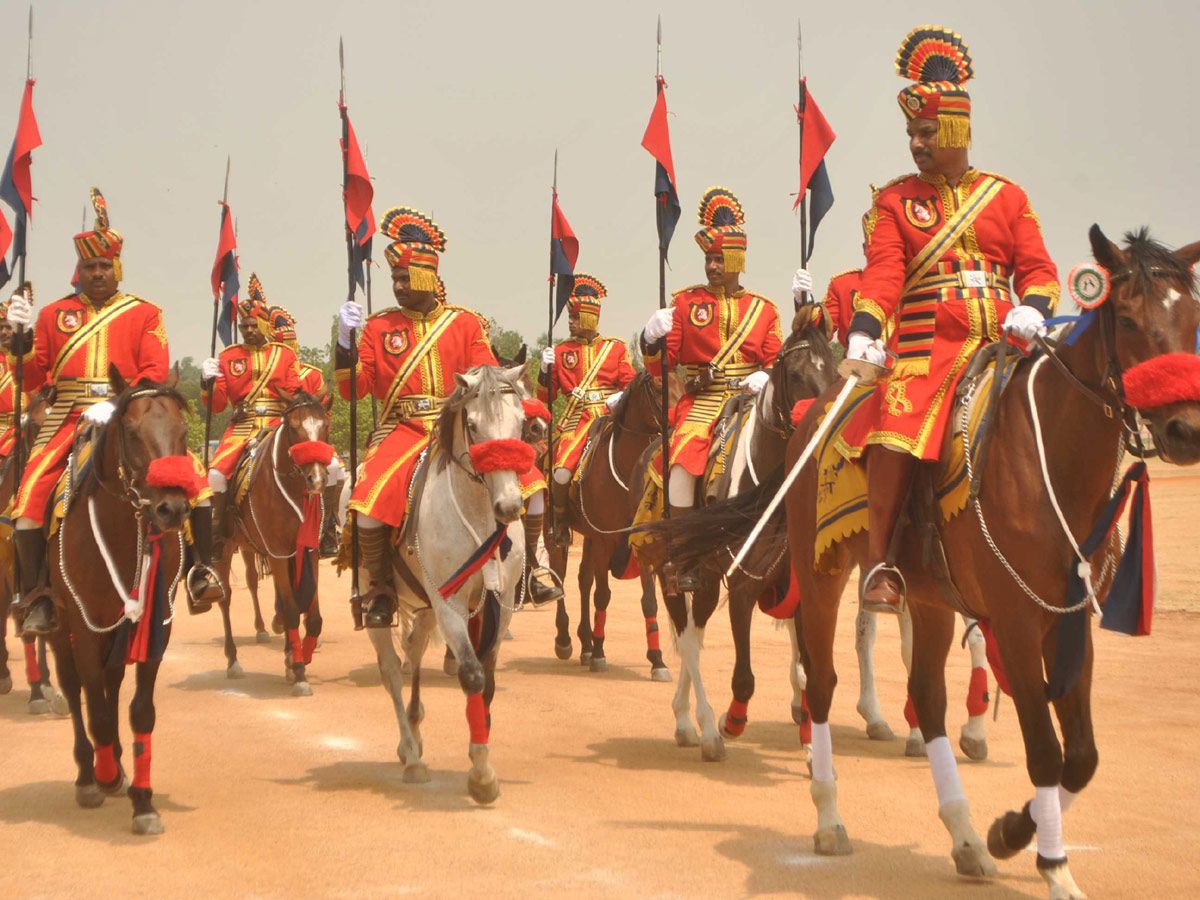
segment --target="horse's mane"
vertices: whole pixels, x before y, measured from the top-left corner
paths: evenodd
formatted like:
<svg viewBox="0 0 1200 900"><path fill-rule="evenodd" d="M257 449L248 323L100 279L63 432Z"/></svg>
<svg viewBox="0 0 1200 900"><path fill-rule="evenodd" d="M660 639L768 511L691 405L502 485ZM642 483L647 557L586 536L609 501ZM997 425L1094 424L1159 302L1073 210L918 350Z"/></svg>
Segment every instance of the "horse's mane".
<svg viewBox="0 0 1200 900"><path fill-rule="evenodd" d="M1144 296L1153 290L1152 285L1154 277L1164 277L1177 281L1186 287L1189 292L1194 294L1195 277L1185 262L1179 259L1171 249L1150 237L1148 227L1143 227L1135 231L1127 232L1124 237L1126 244L1126 249L1130 256L1130 269L1136 290Z"/></svg>
<svg viewBox="0 0 1200 900"><path fill-rule="evenodd" d="M633 380L627 385L616 405L611 411L610 419L613 423L623 425L626 412L637 390L641 389L644 383L653 377L649 371L643 370L637 374Z"/></svg>

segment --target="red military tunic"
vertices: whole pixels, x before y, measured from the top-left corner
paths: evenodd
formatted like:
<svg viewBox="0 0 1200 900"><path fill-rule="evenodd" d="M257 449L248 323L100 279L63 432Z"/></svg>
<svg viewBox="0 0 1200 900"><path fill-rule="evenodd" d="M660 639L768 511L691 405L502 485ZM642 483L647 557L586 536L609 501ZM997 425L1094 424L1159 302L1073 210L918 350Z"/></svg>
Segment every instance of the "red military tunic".
<svg viewBox="0 0 1200 900"><path fill-rule="evenodd" d="M860 289L863 270L858 268L844 271L836 275L830 280L825 297L822 302L829 324L829 332L841 345L846 346L849 328L854 312L853 303Z"/></svg>
<svg viewBox="0 0 1200 900"><path fill-rule="evenodd" d="M695 286L674 293L674 326L665 339L669 370L682 363L691 379L710 366L733 335L745 332L745 338L714 373L715 381L702 390L685 394L678 404L677 423L671 434L670 466L681 465L694 476L703 474L712 437L713 426L727 400L741 391L744 378L754 372L771 366L782 344L778 310L770 300L743 289L728 297L722 290L714 294L708 286ZM656 376L662 376L661 349L644 353L645 367Z"/></svg>
<svg viewBox="0 0 1200 900"><path fill-rule="evenodd" d="M302 390L314 396L319 396L325 386L323 373L320 369L302 362L298 362L298 371L300 384Z"/></svg>
<svg viewBox="0 0 1200 900"><path fill-rule="evenodd" d="M608 413L606 402L611 395L623 389L636 377L625 342L615 338L598 337L589 340L569 339L555 346L555 363L545 383L538 383L538 397L549 405L553 400L553 395L562 394L569 395L565 412L560 421L556 422L556 441L553 467L574 470L582 454L587 433L592 421Z"/></svg>
<svg viewBox="0 0 1200 900"><path fill-rule="evenodd" d="M6 458L11 451L14 441L15 430L14 425L15 401L15 389L13 377L7 358L0 357L0 459ZM22 408L27 409L28 394Z"/></svg>
<svg viewBox="0 0 1200 900"><path fill-rule="evenodd" d="M1004 178L969 168L957 188L951 188L941 176L910 175L892 182L879 193L869 219L867 261L851 330L863 330L875 338L883 334L899 359L889 376L879 382L873 401L846 427L845 440L851 449L878 442L905 450L922 459L937 459L957 383L971 355L982 344L998 339L1000 327L1013 305L1012 293L1049 316L1060 294L1056 267L1045 248L1039 222L1022 188ZM957 236L944 234L945 223L961 208L980 208L977 219ZM924 276L914 281L922 255L936 259Z"/></svg>
<svg viewBox="0 0 1200 900"><path fill-rule="evenodd" d="M260 346L237 344L223 350L219 358L219 373L202 395L202 401L215 412L220 412L232 404L236 410L210 463L211 468L217 470L227 479L231 478L248 441L261 430L277 427L286 404L282 394L293 394L301 389L295 354L290 348L278 343L268 343Z"/></svg>
<svg viewBox="0 0 1200 900"><path fill-rule="evenodd" d="M113 363L128 383L146 380L161 383L168 377L169 355L161 309L153 303L119 291L99 306L84 295L70 295L48 305L40 311L35 325L33 346L23 359L24 389L31 392L47 384L55 386L57 394L52 412L42 426L27 463L14 511L14 518L25 517L43 523L48 500L66 465L76 424L85 409L111 396L108 369ZM9 364L16 362L10 354Z"/></svg>
<svg viewBox="0 0 1200 900"><path fill-rule="evenodd" d="M441 304L427 314L393 307L370 316L364 325L359 342L355 369L357 398L374 395L379 401L380 417L348 507L398 528L404 521L410 477L421 452L427 446L430 433L444 401L456 387L454 376L479 365L497 365L496 360L475 314L460 307ZM350 354L338 346L336 377L342 398L350 400Z"/></svg>

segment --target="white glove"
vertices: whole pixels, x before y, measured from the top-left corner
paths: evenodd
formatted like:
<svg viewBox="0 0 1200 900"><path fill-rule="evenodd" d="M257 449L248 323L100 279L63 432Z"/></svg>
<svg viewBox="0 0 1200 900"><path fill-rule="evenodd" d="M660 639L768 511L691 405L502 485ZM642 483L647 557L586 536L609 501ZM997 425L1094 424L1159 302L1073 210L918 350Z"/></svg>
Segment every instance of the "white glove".
<svg viewBox="0 0 1200 900"><path fill-rule="evenodd" d="M545 369L549 369L554 365L555 359L555 351L553 347L546 347L542 353L542 367Z"/></svg>
<svg viewBox="0 0 1200 900"><path fill-rule="evenodd" d="M104 400L94 404L84 411L83 416L84 420L92 424L103 425L107 423L115 410L115 404L109 400Z"/></svg>
<svg viewBox="0 0 1200 900"><path fill-rule="evenodd" d="M796 300L802 300L805 293L811 294L813 290L813 280L810 272L803 268L798 268L795 273L792 280L792 292Z"/></svg>
<svg viewBox="0 0 1200 900"><path fill-rule="evenodd" d="M674 308L664 308L656 311L647 322L643 330L643 335L647 343L654 343L666 336L673 329L674 319Z"/></svg>
<svg viewBox="0 0 1200 900"><path fill-rule="evenodd" d="M606 406L610 411L616 407L620 401L623 395L623 391L619 391L614 393L607 398L605 402Z"/></svg>
<svg viewBox="0 0 1200 900"><path fill-rule="evenodd" d="M364 321L364 314L363 307L352 299L341 306L338 313L338 343L345 349L351 349L351 340L350 331L360 329Z"/></svg>
<svg viewBox="0 0 1200 900"><path fill-rule="evenodd" d="M209 358L202 361L201 368L202 380L209 381L219 376L219 360L216 358Z"/></svg>
<svg viewBox="0 0 1200 900"><path fill-rule="evenodd" d="M9 324L14 327L21 326L30 326L33 320L31 303L20 293L14 293L11 299L7 317Z"/></svg>
<svg viewBox="0 0 1200 900"><path fill-rule="evenodd" d="M1014 336L1024 341L1031 341L1035 335L1045 334L1044 316L1036 307L1022 305L1012 308L1007 315L1003 327Z"/></svg>
<svg viewBox="0 0 1200 900"><path fill-rule="evenodd" d="M743 381L743 386L745 390L752 394L758 394L769 381L769 374L765 371L756 371L747 376Z"/></svg>
<svg viewBox="0 0 1200 900"><path fill-rule="evenodd" d="M847 341L847 347L846 358L852 360L862 360L876 366L885 366L887 362L887 355L882 341L874 340L866 333L860 331L849 334Z"/></svg>

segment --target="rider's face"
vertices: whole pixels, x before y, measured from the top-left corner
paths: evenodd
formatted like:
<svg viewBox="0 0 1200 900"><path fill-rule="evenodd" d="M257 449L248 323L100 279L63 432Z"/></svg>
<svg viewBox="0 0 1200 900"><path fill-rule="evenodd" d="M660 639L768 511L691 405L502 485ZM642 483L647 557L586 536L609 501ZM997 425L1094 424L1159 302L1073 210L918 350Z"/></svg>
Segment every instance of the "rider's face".
<svg viewBox="0 0 1200 900"><path fill-rule="evenodd" d="M239 330L244 342L255 346L265 343L265 337L259 329L258 320L252 317L243 317L239 319Z"/></svg>
<svg viewBox="0 0 1200 900"><path fill-rule="evenodd" d="M106 301L116 293L117 283L114 261L101 257L80 261L78 265L78 277L83 293L90 299L97 302Z"/></svg>
<svg viewBox="0 0 1200 900"><path fill-rule="evenodd" d="M723 251L710 251L705 254L705 273L709 283L713 285L718 285L724 283L725 273L725 264Z"/></svg>

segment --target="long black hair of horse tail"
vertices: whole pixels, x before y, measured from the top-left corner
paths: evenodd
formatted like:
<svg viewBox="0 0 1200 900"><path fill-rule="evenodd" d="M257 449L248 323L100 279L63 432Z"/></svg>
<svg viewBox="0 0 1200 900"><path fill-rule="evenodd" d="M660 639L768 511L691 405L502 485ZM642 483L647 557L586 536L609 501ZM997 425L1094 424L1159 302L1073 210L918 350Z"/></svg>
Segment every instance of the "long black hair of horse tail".
<svg viewBox="0 0 1200 900"><path fill-rule="evenodd" d="M669 559L684 568L705 564L718 567L723 571L749 535L781 486L784 478L783 467L779 467L759 486L707 507L683 511L672 510L671 519L640 527L657 539L670 539ZM786 519L785 504L780 503L757 540L759 544L771 545L786 540Z"/></svg>

